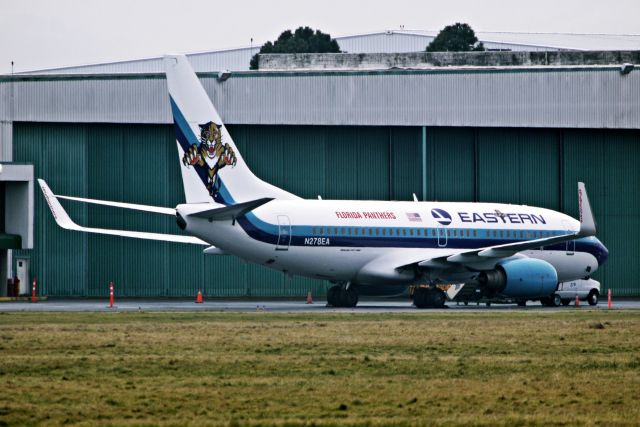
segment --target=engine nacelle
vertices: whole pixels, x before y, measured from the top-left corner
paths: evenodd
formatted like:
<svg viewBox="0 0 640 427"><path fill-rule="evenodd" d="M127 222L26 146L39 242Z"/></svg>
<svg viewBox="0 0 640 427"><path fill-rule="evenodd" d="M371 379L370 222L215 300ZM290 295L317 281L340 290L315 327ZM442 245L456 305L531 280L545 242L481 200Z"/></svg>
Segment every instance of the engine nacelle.
<svg viewBox="0 0 640 427"><path fill-rule="evenodd" d="M556 289L558 281L557 272L553 266L547 262L539 259L526 258L505 261L498 264L495 270L481 273L479 281L485 292L490 295L500 294L506 297L521 298L536 298L550 296Z"/></svg>

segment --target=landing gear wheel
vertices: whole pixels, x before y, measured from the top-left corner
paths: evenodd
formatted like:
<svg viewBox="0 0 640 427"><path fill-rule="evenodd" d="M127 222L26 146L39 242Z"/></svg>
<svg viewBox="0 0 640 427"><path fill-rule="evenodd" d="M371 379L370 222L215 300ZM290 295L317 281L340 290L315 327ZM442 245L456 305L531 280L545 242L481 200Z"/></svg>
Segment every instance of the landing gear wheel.
<svg viewBox="0 0 640 427"><path fill-rule="evenodd" d="M598 304L599 297L599 293L595 290L591 290L587 298L587 301L589 305L594 306Z"/></svg>
<svg viewBox="0 0 640 427"><path fill-rule="evenodd" d="M557 294L555 294L550 297L550 306L553 307L558 307L562 304L562 300L560 296Z"/></svg>
<svg viewBox="0 0 640 427"><path fill-rule="evenodd" d="M568 306L570 304L571 300L569 299L561 299L561 302L563 306Z"/></svg>
<svg viewBox="0 0 640 427"><path fill-rule="evenodd" d="M358 295L356 289L352 284L347 291L347 289L341 289L340 300L340 307L347 307L351 308L356 306L358 302Z"/></svg>
<svg viewBox="0 0 640 427"><path fill-rule="evenodd" d="M520 300L518 301L517 302L517 306L521 307L525 307L526 306L526 302L528 301L524 300Z"/></svg>
<svg viewBox="0 0 640 427"><path fill-rule="evenodd" d="M426 289L424 288L416 288L414 293L413 300L414 305L418 308L427 308L426 295Z"/></svg>
<svg viewBox="0 0 640 427"><path fill-rule="evenodd" d="M427 298L431 304L432 307L437 308L444 308L446 300L446 296L444 292L440 288L434 288L429 289Z"/></svg>
<svg viewBox="0 0 640 427"><path fill-rule="evenodd" d="M435 286L430 288L416 288L414 295L414 305L418 308L443 308L446 301L446 297L445 292Z"/></svg>
<svg viewBox="0 0 640 427"><path fill-rule="evenodd" d="M543 306L551 306L550 297L544 297L540 298L540 301Z"/></svg>
<svg viewBox="0 0 640 427"><path fill-rule="evenodd" d="M341 289L343 288L339 285L334 286L330 287L327 293L327 303L329 306L338 307L340 306L341 298L340 299L341 293Z"/></svg>

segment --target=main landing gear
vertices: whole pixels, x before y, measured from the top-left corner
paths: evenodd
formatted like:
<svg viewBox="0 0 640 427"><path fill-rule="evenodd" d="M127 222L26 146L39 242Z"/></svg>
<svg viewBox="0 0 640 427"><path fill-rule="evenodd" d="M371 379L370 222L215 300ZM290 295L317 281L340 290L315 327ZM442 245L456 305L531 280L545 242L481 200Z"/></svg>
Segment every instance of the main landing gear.
<svg viewBox="0 0 640 427"><path fill-rule="evenodd" d="M437 287L433 286L429 287L417 287L414 292L413 296L413 300L414 304L417 308L441 308L445 307L446 297L444 291Z"/></svg>
<svg viewBox="0 0 640 427"><path fill-rule="evenodd" d="M357 291L356 286L348 284L341 284L333 286L328 290L327 297L327 302L329 306L338 307L355 307L358 302L358 295Z"/></svg>

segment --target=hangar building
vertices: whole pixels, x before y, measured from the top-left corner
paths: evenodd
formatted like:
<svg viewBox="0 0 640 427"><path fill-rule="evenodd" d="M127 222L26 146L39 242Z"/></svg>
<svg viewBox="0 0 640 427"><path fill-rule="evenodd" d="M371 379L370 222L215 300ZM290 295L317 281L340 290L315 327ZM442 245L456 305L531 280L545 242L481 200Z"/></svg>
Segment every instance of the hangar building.
<svg viewBox="0 0 640 427"><path fill-rule="evenodd" d="M640 213L640 52L636 51L603 52L488 52L458 56L446 54L410 55L401 62L412 66L372 68L365 65L386 63L390 60L375 54L342 59L286 57L265 59L266 69L257 72L235 71L221 80L216 69L198 74L250 167L263 179L306 198L410 200L414 192L421 200L496 201L547 207L577 216L576 181L586 182L599 227L598 236L610 250L610 261L594 276L618 295L639 295ZM45 178L55 193L170 207L184 201L164 74L156 72L46 73L0 77L0 150L6 163L33 165L33 176ZM226 256L204 256L199 247L86 234L59 229L39 193L35 191L33 249L14 250L7 263L8 276L14 273L17 259L28 260L30 275L38 278L43 293L52 296L104 296L109 282L114 281L118 296L193 296L199 287L209 296L293 296L325 293L325 282L291 277ZM63 201L73 219L87 226L173 233L179 232L172 218ZM307 68L315 62L324 69Z"/></svg>

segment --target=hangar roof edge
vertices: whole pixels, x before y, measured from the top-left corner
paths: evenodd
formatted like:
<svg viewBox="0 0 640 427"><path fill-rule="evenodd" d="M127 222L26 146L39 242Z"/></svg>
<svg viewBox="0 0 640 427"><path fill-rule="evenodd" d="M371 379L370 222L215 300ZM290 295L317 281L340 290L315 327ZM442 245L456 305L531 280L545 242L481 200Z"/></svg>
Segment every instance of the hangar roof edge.
<svg viewBox="0 0 640 427"><path fill-rule="evenodd" d="M433 74L475 74L498 73L522 73L562 71L566 72L589 71L597 72L602 71L620 70L621 65L595 65L573 66L538 66L482 67L475 66L415 68L365 69L286 70L237 71L231 73L231 78L277 77L314 76L347 76L370 75L410 75ZM64 81L87 80L136 80L165 79L164 73L106 73L104 74L76 74L72 75L64 74L29 75L0 75L0 83L15 81ZM211 78L218 78L217 72L197 72L198 77Z"/></svg>

